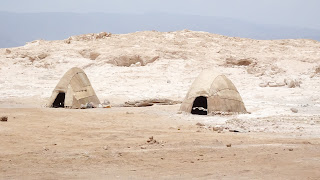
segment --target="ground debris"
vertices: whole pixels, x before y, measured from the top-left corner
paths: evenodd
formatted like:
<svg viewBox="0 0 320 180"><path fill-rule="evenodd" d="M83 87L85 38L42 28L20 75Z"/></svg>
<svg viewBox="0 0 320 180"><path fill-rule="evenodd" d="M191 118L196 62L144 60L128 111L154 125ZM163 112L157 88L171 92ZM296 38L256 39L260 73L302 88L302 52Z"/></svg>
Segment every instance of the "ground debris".
<svg viewBox="0 0 320 180"><path fill-rule="evenodd" d="M168 99L150 99L146 100L130 101L125 102L123 105L120 106L127 107L142 107L151 106L155 104L162 105L172 105L179 104L182 102L180 101L175 101Z"/></svg>
<svg viewBox="0 0 320 180"><path fill-rule="evenodd" d="M9 121L8 120L8 116L1 116L0 121L5 122Z"/></svg>

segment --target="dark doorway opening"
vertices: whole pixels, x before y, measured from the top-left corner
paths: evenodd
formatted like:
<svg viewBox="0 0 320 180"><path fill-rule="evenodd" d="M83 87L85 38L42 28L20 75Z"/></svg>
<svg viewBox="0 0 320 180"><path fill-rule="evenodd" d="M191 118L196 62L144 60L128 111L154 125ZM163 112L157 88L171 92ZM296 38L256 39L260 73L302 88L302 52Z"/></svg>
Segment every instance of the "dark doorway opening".
<svg viewBox="0 0 320 180"><path fill-rule="evenodd" d="M207 115L207 98L203 96L201 96L197 97L194 101L193 106L191 112L193 114L203 115Z"/></svg>
<svg viewBox="0 0 320 180"><path fill-rule="evenodd" d="M56 98L53 104L53 107L56 108L60 108L60 107L64 108L65 94L66 93L59 93Z"/></svg>

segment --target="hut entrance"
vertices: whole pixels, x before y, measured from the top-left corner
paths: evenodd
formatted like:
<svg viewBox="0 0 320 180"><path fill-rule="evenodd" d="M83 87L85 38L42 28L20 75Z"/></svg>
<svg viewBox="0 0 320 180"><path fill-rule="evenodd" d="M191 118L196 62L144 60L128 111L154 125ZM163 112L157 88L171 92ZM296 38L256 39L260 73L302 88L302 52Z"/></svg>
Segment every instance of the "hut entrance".
<svg viewBox="0 0 320 180"><path fill-rule="evenodd" d="M56 98L52 106L52 107L56 108L60 108L60 107L64 108L65 97L65 93L59 93Z"/></svg>
<svg viewBox="0 0 320 180"><path fill-rule="evenodd" d="M207 115L208 110L207 109L207 98L203 96L198 96L200 97L197 97L194 101L191 112L193 114L203 115Z"/></svg>

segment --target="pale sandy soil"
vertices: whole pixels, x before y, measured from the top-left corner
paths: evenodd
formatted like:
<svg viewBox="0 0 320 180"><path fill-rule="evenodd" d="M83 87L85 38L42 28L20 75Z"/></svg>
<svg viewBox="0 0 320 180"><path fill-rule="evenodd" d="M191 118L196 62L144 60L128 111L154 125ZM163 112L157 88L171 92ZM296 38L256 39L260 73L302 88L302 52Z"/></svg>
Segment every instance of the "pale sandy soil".
<svg viewBox="0 0 320 180"><path fill-rule="evenodd" d="M21 47L0 50L0 116L9 116L9 122L0 122L0 179L187 179L195 178L204 179L320 179L320 81L320 42L312 40L284 40L266 41L228 37L208 33L184 30L175 32L139 32L89 40L93 35L71 37L70 45L64 41L50 41L38 40ZM140 108L116 107L126 101L154 98L166 98L178 101L182 101L193 81L202 70L207 68L215 69L226 75L236 86L250 114L227 116L198 116L187 114L178 114L179 104L171 106L156 106ZM97 95L101 101L108 99L112 104L112 109L96 109L78 110L45 108L46 101L51 95L53 89L67 70L74 66L82 68L87 74ZM276 87L260 87L261 83L282 83L285 79L293 79L300 83L300 87L290 88L286 86ZM229 57L235 60L248 59L254 61L249 67L226 64ZM135 63L129 67L115 65L126 62L130 59L142 60L142 64ZM228 128L220 133L213 131L212 127ZM151 135L159 144L146 143ZM299 113L293 113L290 108L296 108ZM199 127L196 123L203 123L205 127ZM238 133L228 131L237 129ZM231 143L231 147L225 146Z"/></svg>
<svg viewBox="0 0 320 180"><path fill-rule="evenodd" d="M209 128L207 122L205 127L197 126L197 115L178 115L174 113L179 106L156 106L144 108L122 108L79 110L57 109L0 109L0 113L9 115L9 121L0 123L0 136L1 140L0 153L0 179L189 179L193 178L200 179L319 179L320 175L320 138L305 137L303 133L280 133L248 132L236 133L225 130L220 133ZM151 144L147 142L151 135L159 143ZM210 117L210 120L215 121L215 117ZM229 143L232 147L226 147Z"/></svg>

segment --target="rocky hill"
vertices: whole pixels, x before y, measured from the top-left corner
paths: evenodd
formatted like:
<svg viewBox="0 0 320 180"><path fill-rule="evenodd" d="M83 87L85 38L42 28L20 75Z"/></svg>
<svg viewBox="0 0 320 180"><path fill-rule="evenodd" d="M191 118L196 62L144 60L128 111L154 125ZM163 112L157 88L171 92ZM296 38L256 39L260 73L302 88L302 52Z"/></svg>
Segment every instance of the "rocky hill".
<svg viewBox="0 0 320 180"><path fill-rule="evenodd" d="M266 103L265 107L296 106L308 105L310 111L319 108L320 96L318 92L320 79L318 74L320 70L320 42L313 40L300 39L280 40L256 40L225 36L203 32L185 30L173 32L165 32L149 31L126 34L113 34L106 32L73 36L63 40L54 41L36 40L21 47L0 49L0 71L1 75L0 82L0 106L6 106L10 105L21 106L29 105L41 107L50 96L52 91L59 80L68 69L75 66L82 68L87 74L100 100L109 99L114 105L130 100L139 100L153 98L167 98L175 100L182 100L195 77L204 69L213 68L227 75L235 84L248 107L249 111L256 111L260 103Z"/></svg>

